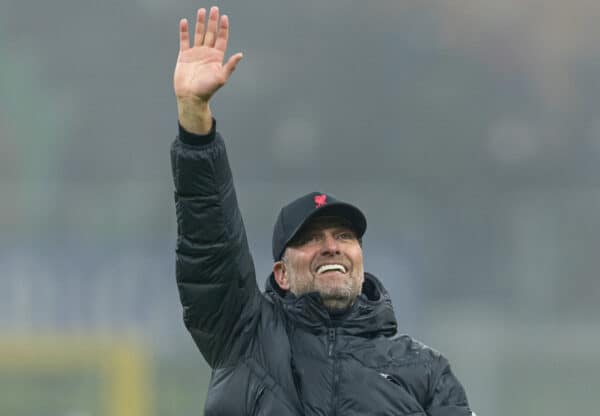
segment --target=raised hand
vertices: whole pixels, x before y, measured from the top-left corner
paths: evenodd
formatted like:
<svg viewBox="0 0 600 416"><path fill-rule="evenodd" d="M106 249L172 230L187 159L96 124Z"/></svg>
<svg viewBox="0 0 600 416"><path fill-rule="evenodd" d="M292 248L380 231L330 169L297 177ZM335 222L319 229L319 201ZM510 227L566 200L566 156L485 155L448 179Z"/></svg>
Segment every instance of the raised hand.
<svg viewBox="0 0 600 416"><path fill-rule="evenodd" d="M193 125L199 123L204 124L211 119L208 103L213 94L226 83L242 57L241 53L234 54L224 65L224 57L226 52L229 32L229 21L226 15L219 16L219 7L212 7L209 12L208 23L206 23L206 9L202 8L198 9L193 42L191 46L187 19L181 19L179 26L180 47L174 74L174 91L178 101L179 120L183 127L193 132L200 133L206 133L206 126ZM210 122L208 128L210 131Z"/></svg>

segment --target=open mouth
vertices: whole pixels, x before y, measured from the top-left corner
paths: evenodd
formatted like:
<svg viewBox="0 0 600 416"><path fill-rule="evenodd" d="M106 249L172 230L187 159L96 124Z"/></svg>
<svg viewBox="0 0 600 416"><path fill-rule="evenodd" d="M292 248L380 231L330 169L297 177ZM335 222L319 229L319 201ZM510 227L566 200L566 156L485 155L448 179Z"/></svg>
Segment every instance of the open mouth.
<svg viewBox="0 0 600 416"><path fill-rule="evenodd" d="M316 269L317 274L322 274L335 271L342 273L347 273L347 270L345 266L341 264L335 263L331 264L325 264L320 266Z"/></svg>

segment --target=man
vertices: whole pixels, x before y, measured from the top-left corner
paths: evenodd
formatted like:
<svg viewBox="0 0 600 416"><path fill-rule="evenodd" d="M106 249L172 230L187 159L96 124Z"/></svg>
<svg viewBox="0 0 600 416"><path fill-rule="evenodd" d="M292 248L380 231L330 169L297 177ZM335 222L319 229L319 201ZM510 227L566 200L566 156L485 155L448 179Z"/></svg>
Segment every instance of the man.
<svg viewBox="0 0 600 416"><path fill-rule="evenodd" d="M192 46L186 19L180 21L180 49L174 76L174 88L177 98L180 134L171 148L178 228L176 275L186 326L213 371L205 411L205 415L405 415L460 416L471 415L465 393L443 356L406 335L399 335L389 296L378 279L363 270L361 239L366 229L366 219L359 209L328 194L316 192L301 197L282 208L275 225L272 244L274 264L263 295L257 288L254 268L237 202L223 139L217 132L209 105L210 98L227 81L242 57L238 52L224 63L229 28L229 19L213 6L206 21L206 9L198 9Z"/></svg>

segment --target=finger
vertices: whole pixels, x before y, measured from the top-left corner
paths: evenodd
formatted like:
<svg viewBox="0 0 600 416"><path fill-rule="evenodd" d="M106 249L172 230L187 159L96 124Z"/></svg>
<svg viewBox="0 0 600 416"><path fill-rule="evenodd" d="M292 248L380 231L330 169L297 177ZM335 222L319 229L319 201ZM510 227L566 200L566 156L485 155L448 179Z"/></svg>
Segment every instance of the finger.
<svg viewBox="0 0 600 416"><path fill-rule="evenodd" d="M182 51L190 48L189 39L188 24L187 19L184 18L180 20L179 27L180 50L181 51Z"/></svg>
<svg viewBox="0 0 600 416"><path fill-rule="evenodd" d="M206 46L213 47L215 43L217 29L217 25L219 16L219 10L217 6L213 6L210 10L207 29L204 38L203 45Z"/></svg>
<svg viewBox="0 0 600 416"><path fill-rule="evenodd" d="M227 15L222 15L220 19L220 23L216 41L215 44L215 48L223 52L225 52L227 48L227 45L229 33L229 24Z"/></svg>
<svg viewBox="0 0 600 416"><path fill-rule="evenodd" d="M226 64L224 65L223 69L225 73L226 78L227 80L236 68L238 64L241 60L243 58L243 54L242 53L238 53L230 57Z"/></svg>
<svg viewBox="0 0 600 416"><path fill-rule="evenodd" d="M200 8L197 13L197 16L195 28L194 42L194 46L202 46L204 38L205 28L206 12L206 8Z"/></svg>

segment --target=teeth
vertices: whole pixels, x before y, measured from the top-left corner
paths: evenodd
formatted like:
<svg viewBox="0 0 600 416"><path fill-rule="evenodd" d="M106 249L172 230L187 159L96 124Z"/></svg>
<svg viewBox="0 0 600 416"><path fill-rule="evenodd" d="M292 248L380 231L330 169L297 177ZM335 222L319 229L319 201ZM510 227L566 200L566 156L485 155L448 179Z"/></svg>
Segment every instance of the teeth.
<svg viewBox="0 0 600 416"><path fill-rule="evenodd" d="M321 274L322 273L329 271L336 270L341 272L344 273L346 272L346 268L343 265L339 264L326 264L321 266L317 269L317 273Z"/></svg>

